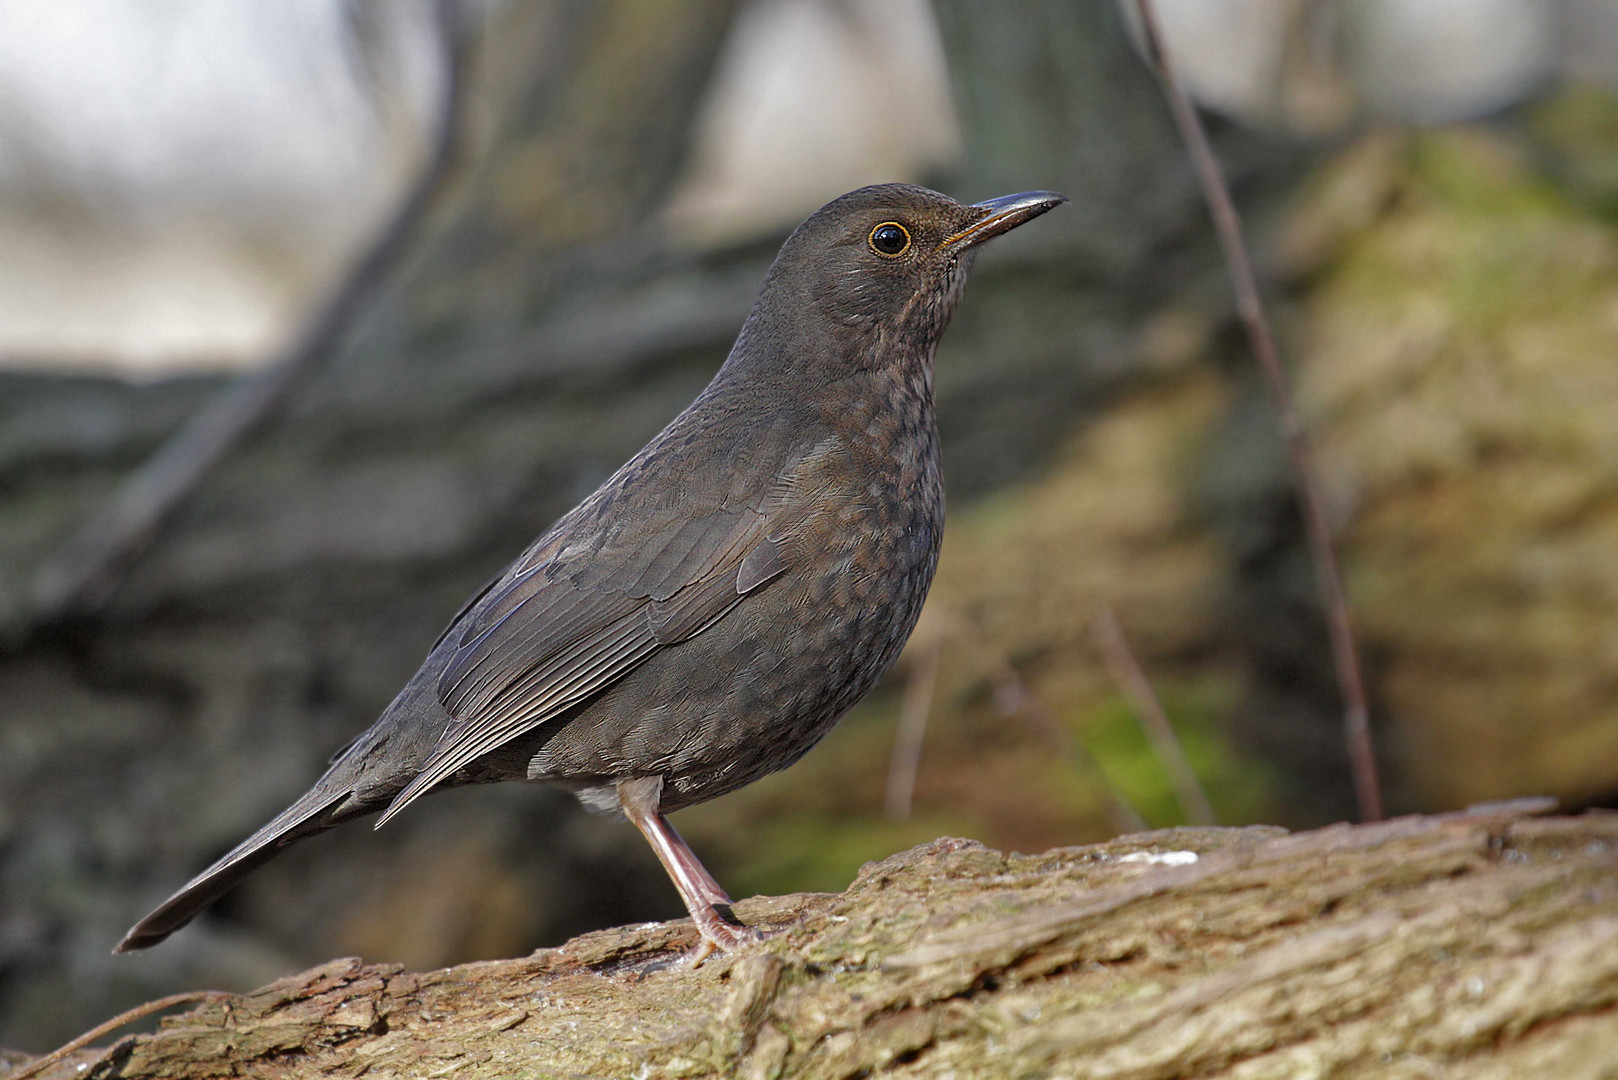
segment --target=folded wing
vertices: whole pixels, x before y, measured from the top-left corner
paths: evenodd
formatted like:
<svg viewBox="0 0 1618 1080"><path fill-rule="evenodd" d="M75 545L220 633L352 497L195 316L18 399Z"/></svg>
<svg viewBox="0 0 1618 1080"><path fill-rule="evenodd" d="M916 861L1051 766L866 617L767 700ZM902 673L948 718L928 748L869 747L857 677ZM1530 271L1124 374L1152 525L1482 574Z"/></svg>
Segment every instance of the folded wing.
<svg viewBox="0 0 1618 1080"><path fill-rule="evenodd" d="M378 827L427 790L484 754L543 723L619 679L658 649L690 639L789 567L780 545L770 535L773 515L764 508L745 506L684 518L630 546L615 538L538 550L539 557L495 583L445 639L457 644L437 683L439 699L454 720L419 773L382 813Z"/></svg>

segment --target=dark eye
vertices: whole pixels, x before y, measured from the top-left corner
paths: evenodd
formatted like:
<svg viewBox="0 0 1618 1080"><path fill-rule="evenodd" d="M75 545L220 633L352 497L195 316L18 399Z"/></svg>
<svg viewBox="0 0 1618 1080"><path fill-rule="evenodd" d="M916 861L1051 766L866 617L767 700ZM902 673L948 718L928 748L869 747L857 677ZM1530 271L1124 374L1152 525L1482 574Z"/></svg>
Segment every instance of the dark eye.
<svg viewBox="0 0 1618 1080"><path fill-rule="evenodd" d="M901 225L895 222L885 222L875 227L869 237L869 244L874 251L883 256L894 257L902 254L909 248L911 241L910 233Z"/></svg>

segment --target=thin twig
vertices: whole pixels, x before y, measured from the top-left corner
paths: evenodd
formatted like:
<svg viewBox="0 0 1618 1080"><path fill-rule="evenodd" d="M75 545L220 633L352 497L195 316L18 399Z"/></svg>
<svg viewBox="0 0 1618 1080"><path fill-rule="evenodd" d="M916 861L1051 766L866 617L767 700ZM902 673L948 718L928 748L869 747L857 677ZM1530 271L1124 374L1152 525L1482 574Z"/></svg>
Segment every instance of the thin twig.
<svg viewBox="0 0 1618 1080"><path fill-rule="evenodd" d="M904 691L886 789L886 816L892 820L909 820L912 814L915 783L938 675L943 639L941 634L922 645Z"/></svg>
<svg viewBox="0 0 1618 1080"><path fill-rule="evenodd" d="M1202 785L1186 758L1182 745L1144 671L1136 660L1113 610L1103 605L1093 620L1093 632L1105 664L1127 700L1164 766L1186 820L1195 825L1206 826L1217 825L1217 820Z"/></svg>
<svg viewBox="0 0 1618 1080"><path fill-rule="evenodd" d="M1230 191L1195 110L1185 92L1166 47L1151 0L1136 0L1148 55L1162 81L1175 122L1184 141L1209 208L1231 276L1239 314L1270 390L1293 470L1296 495L1304 521L1323 604L1333 660L1344 701L1344 723L1351 770L1361 821L1379 821L1383 816L1379 779L1369 728L1369 714L1359 658L1328 521L1306 433L1292 397L1262 301Z"/></svg>
<svg viewBox="0 0 1618 1080"><path fill-rule="evenodd" d="M1032 691L1016 670L1007 664L999 673L996 696L1007 710L1020 714L1033 721L1061 756L1073 764L1096 784L1102 794L1103 804L1110 822L1120 834L1144 831L1148 827L1146 821L1101 768L1099 764L1065 725L1061 723L1047 703Z"/></svg>
<svg viewBox="0 0 1618 1080"><path fill-rule="evenodd" d="M27 1063L18 1070L8 1075L7 1080L28 1080L106 1035L126 1025L156 1013L181 1005L195 1004L227 998L233 995L220 991L191 991L154 1000L128 1010L88 1031L53 1052Z"/></svg>
<svg viewBox="0 0 1618 1080"><path fill-rule="evenodd" d="M958 613L945 610L940 614L956 632L958 639L974 650L989 669L996 701L1007 714L1019 715L1032 722L1036 729L1075 770L1092 782L1101 795L1107 818L1119 834L1143 831L1148 827L1144 818L1045 701L1028 686L1009 659L974 623Z"/></svg>
<svg viewBox="0 0 1618 1080"><path fill-rule="evenodd" d="M386 279L413 238L459 157L466 82L466 42L457 0L440 0L437 8L442 84L428 155L415 182L361 256L353 262L328 299L311 314L283 352L261 370L239 378L194 415L121 485L96 516L61 546L36 574L33 594L35 623L50 623L67 614L91 614L104 604L129 566L148 547L177 509L227 453L260 425L334 349L360 309Z"/></svg>

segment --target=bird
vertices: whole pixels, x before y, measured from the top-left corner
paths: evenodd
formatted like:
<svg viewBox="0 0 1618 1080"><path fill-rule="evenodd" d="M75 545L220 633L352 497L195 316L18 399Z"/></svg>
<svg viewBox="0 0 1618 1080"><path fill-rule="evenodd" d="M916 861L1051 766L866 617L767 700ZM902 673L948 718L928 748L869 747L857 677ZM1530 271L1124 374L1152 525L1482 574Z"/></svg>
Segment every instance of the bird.
<svg viewBox="0 0 1618 1080"><path fill-rule="evenodd" d="M763 935L737 921L727 894L667 820L667 814L730 792L798 760L890 669L917 621L937 564L945 513L933 395L933 357L979 246L1068 201L1057 192L1033 191L967 204L923 187L892 182L851 191L811 214L784 242L726 359L707 387L652 440L468 601L378 720L336 755L309 791L131 927L116 953L154 946L291 843L376 811L379 828L432 789L503 780L544 781L569 789L589 809L627 818L648 840L694 921L703 954L742 949Z"/></svg>

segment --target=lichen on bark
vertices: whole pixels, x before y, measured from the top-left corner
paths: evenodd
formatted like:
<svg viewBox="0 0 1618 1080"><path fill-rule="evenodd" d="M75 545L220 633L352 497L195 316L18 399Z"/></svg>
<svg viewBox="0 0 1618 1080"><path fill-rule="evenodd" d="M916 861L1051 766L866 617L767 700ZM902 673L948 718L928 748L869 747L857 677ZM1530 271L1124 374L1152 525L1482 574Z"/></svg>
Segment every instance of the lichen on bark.
<svg viewBox="0 0 1618 1080"><path fill-rule="evenodd" d="M600 931L525 957L417 973L345 958L165 1020L156 1034L133 1036L53 1065L41 1077L711 1077L775 1078L1053 1076L1114 1080L1183 1077L1612 1075L1618 1051L1618 814L1534 818L1543 806L1521 801L1450 815L1290 834L1275 828L1168 830L1031 856L999 853L970 841L941 839L865 867L845 893L752 898L737 905L742 918L776 930L760 947L690 968L679 961L697 940L687 920Z"/></svg>

